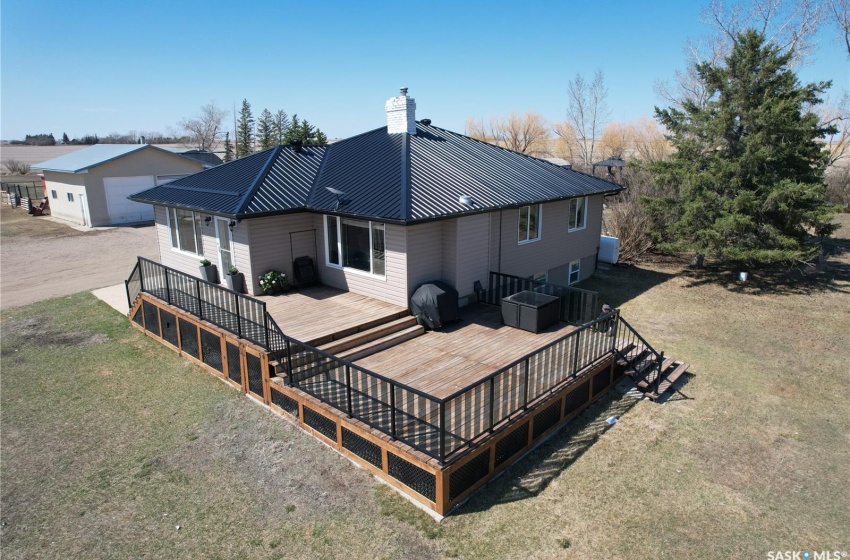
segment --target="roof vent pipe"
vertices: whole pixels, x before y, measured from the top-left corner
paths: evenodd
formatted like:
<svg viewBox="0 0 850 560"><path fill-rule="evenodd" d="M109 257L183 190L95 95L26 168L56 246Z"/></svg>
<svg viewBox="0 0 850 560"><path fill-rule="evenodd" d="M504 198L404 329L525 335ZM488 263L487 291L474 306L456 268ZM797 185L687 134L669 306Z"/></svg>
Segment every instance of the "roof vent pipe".
<svg viewBox="0 0 850 560"><path fill-rule="evenodd" d="M295 153L300 154L302 151L302 147L303 141L300 139L294 139L290 141L290 144L292 149Z"/></svg>
<svg viewBox="0 0 850 560"><path fill-rule="evenodd" d="M426 126L430 126L432 122L432 120L430 119L423 119L422 118L421 123Z"/></svg>

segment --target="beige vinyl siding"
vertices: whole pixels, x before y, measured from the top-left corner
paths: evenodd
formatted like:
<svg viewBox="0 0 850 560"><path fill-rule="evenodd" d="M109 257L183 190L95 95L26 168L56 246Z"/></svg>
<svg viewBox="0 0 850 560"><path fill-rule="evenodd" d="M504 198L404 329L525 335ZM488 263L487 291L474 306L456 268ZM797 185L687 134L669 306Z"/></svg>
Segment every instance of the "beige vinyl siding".
<svg viewBox="0 0 850 560"><path fill-rule="evenodd" d="M450 219L440 222L442 226L442 278L444 282L456 288L458 262L457 261L457 219Z"/></svg>
<svg viewBox="0 0 850 560"><path fill-rule="evenodd" d="M49 201L51 215L77 224L83 224L83 218L81 210L79 194L85 193L85 174L78 174L44 171L46 190L45 194ZM69 192L73 194L74 198L73 202L69 202L67 196ZM54 189L57 193L57 198L53 199L50 191Z"/></svg>
<svg viewBox="0 0 850 560"><path fill-rule="evenodd" d="M457 271L455 286L461 298L474 293L474 283L477 279L486 288L490 269L488 249L490 232L490 220L488 216L483 214L457 218Z"/></svg>
<svg viewBox="0 0 850 560"><path fill-rule="evenodd" d="M316 214L313 218L313 227L317 229L318 253L317 264L321 283L339 289L361 294L401 306L407 306L407 233L404 226L385 224L386 265L386 274L384 278L357 271L327 266L327 261L324 222L324 216Z"/></svg>
<svg viewBox="0 0 850 560"><path fill-rule="evenodd" d="M603 196L588 197L586 228L568 233L569 200L543 204L541 240L523 244L517 244L518 211L514 209L501 211L501 233L499 229L499 213L495 213L491 223L492 238L496 238L496 243L491 243L491 251L496 251L496 263L499 264L499 253L498 240L501 239L500 262L500 272L520 276L530 276L539 272L544 272L567 264L573 260L596 256L598 250L601 222Z"/></svg>
<svg viewBox="0 0 850 560"><path fill-rule="evenodd" d="M298 213L243 220L234 231L234 245L238 268L246 273L246 288L253 294L261 294L262 290L259 285L259 276L272 269L286 273L291 282L294 281L292 264L295 257L308 256L318 261L314 248L318 242L314 237L314 217L307 213ZM237 247L237 237L242 231L246 232L244 238L240 235Z"/></svg>
<svg viewBox="0 0 850 560"><path fill-rule="evenodd" d="M200 276L199 266L201 258L205 257L214 263L218 263L217 243L215 237L215 231L213 222L208 225L203 222L201 227L204 256L199 256L172 248L170 232L167 219L167 208L162 206L155 206L155 228L160 250L160 262L164 265L194 276ZM219 270L219 278L223 281L223 275L226 271Z"/></svg>
<svg viewBox="0 0 850 560"><path fill-rule="evenodd" d="M443 268L444 258L444 242L443 238L444 228L442 222L431 222L424 224L416 225L407 227L407 249L408 257L407 280L407 291L405 297L405 303L419 285L427 282L446 278Z"/></svg>

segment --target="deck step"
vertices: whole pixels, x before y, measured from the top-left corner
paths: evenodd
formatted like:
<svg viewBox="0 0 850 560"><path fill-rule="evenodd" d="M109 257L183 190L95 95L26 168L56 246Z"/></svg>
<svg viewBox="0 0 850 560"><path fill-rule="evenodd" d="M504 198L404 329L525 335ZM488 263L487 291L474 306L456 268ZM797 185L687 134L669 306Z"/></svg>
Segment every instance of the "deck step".
<svg viewBox="0 0 850 560"><path fill-rule="evenodd" d="M690 365L684 362L674 362L675 368L666 375L660 384L657 392L645 393L651 400L658 400L663 394L667 392L674 383L684 374L685 374Z"/></svg>
<svg viewBox="0 0 850 560"><path fill-rule="evenodd" d="M411 316L408 316L388 322L380 324L326 344L319 346L319 349L334 355L338 355L343 352L363 345L396 332L406 329L417 324L415 317Z"/></svg>
<svg viewBox="0 0 850 560"><path fill-rule="evenodd" d="M651 368L646 368L645 371L641 372L640 377L636 378L636 385L641 389L647 389L655 382L658 369L653 367ZM661 374L663 379L668 369L676 362L672 357L667 357L662 364L661 369Z"/></svg>
<svg viewBox="0 0 850 560"><path fill-rule="evenodd" d="M350 337L374 328L379 327L384 324L408 317L410 317L408 310L404 310L399 312L384 316L361 323L355 326L340 330L304 341L307 344L314 347L321 348L325 345Z"/></svg>
<svg viewBox="0 0 850 560"><path fill-rule="evenodd" d="M349 361L355 361L366 357L401 343L412 339L424 334L425 330L423 326L416 324L399 331L398 331L356 347L342 352L339 357Z"/></svg>

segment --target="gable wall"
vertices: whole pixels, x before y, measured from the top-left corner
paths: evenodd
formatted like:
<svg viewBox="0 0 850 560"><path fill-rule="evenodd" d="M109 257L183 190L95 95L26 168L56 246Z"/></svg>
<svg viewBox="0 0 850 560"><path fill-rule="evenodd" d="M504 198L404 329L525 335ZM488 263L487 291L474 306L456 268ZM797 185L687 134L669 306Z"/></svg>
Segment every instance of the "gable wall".
<svg viewBox="0 0 850 560"><path fill-rule="evenodd" d="M494 270L517 276L528 276L560 267L576 259L589 259L582 262L582 278L592 274L599 243L601 224L603 195L588 197L586 228L568 233L569 200L543 204L541 240L534 242L518 245L517 234L519 215L518 210L512 209L494 213L491 217L491 256Z"/></svg>
<svg viewBox="0 0 850 560"><path fill-rule="evenodd" d="M203 165L198 162L156 149L144 149L92 168L87 173L79 175L85 180L89 210L93 226L104 226L110 224L103 179L107 177L125 177L148 176L179 174L191 174L203 170Z"/></svg>

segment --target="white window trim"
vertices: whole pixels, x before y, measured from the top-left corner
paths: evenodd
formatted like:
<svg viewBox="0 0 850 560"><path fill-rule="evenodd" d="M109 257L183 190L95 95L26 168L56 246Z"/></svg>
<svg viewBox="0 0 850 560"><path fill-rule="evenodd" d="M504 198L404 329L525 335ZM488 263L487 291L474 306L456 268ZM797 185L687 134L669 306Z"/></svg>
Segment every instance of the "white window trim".
<svg viewBox="0 0 850 560"><path fill-rule="evenodd" d="M537 204L538 209L537 230L537 236L533 238L529 238L525 240L518 240L517 245L523 245L540 241L542 238L542 204ZM517 228L519 227L521 211L525 208L530 208L535 205L526 205L518 208L518 217ZM527 234L528 232L528 225L527 227ZM529 221L527 220L527 225ZM529 214L530 216L530 209Z"/></svg>
<svg viewBox="0 0 850 560"><path fill-rule="evenodd" d="M578 259L569 263L568 278L568 285L573 285L581 281L581 259ZM573 272L577 273L577 279L574 281L571 280ZM573 268L575 264L575 269Z"/></svg>
<svg viewBox="0 0 850 560"><path fill-rule="evenodd" d="M172 252L182 255L197 258L205 258L204 253L196 253L190 252L178 247L174 247L173 243L171 226L172 212L177 209L170 207L166 207L167 226L169 239L169 245ZM201 230L201 244L204 245L203 240L203 230ZM192 211L193 217L193 224L194 222L196 212ZM178 231L178 237L179 235L179 229Z"/></svg>
<svg viewBox="0 0 850 560"><path fill-rule="evenodd" d="M385 255L384 260L385 274L377 274L371 271L374 267L374 263L370 252L370 271L365 271L357 268L345 267L342 263L344 263L342 241L342 218L339 216L325 215L324 226L325 250L325 260L326 266L349 273L375 279L386 280L386 239L387 237L386 224L382 222L375 222L368 220L360 220L368 223L369 237L369 246L371 252L373 245L373 224L380 224L384 225L384 237ZM328 221L332 219L336 220L337 228L337 253L340 260L340 264L330 262L330 242L328 232Z"/></svg>
<svg viewBox="0 0 850 560"><path fill-rule="evenodd" d="M581 230L586 229L587 216L588 210L588 197L587 196L570 199L568 211L568 232L580 231ZM569 224L573 217L572 207L571 209L573 199L574 200L579 200L583 198L584 202L583 207L584 207L584 211L582 216L583 220L581 225L573 228L569 228Z"/></svg>

